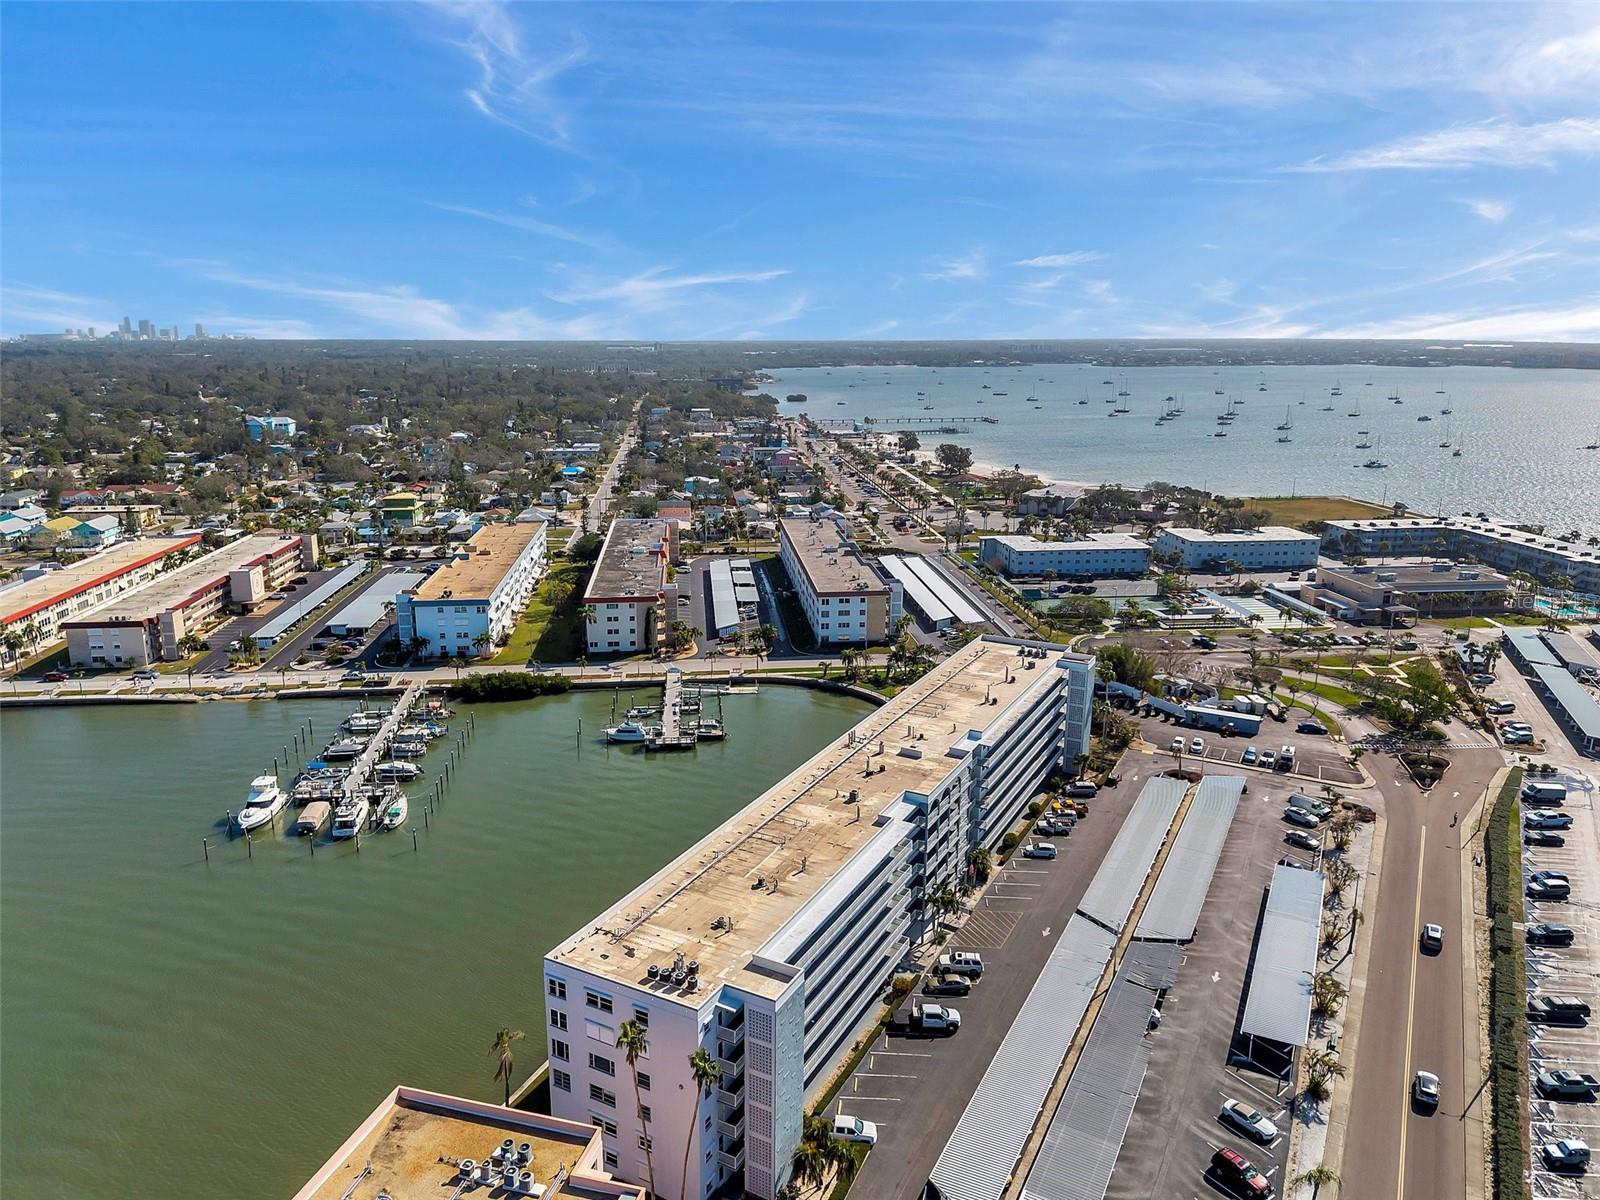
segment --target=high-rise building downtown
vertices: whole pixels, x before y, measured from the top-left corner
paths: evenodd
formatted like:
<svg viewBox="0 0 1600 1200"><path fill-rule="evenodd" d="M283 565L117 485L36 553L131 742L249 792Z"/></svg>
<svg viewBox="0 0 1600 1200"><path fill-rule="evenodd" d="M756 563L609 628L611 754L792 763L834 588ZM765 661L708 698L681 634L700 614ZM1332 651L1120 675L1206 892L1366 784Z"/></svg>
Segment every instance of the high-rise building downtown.
<svg viewBox="0 0 1600 1200"><path fill-rule="evenodd" d="M970 643L835 741L547 955L544 966L552 1112L602 1128L608 1166L627 1180L645 1180L650 1169L665 1200L698 1200L726 1186L769 1200L786 1184L808 1100L823 1088L878 1012L885 986L909 949L932 933L938 917L929 897L970 877L973 850L995 848L1020 817L1045 777L1088 749L1095 660L1049 644L986 636ZM638 1087L616 1039L627 1021L645 1027L648 1050L636 1061ZM700 1050L718 1067L716 1080L702 1087L690 1063Z"/></svg>

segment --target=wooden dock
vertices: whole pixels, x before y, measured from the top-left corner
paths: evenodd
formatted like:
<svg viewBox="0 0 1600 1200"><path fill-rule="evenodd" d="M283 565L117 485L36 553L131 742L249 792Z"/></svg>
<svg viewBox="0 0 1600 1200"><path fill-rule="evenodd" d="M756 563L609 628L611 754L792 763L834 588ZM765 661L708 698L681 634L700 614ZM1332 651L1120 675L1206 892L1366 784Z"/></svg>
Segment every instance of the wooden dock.
<svg viewBox="0 0 1600 1200"><path fill-rule="evenodd" d="M668 668L664 680L660 732L651 736L645 743L646 750L662 751L692 748L698 741L698 728L692 728L687 732L683 730L681 708L683 696L683 672L677 668Z"/></svg>
<svg viewBox="0 0 1600 1200"><path fill-rule="evenodd" d="M406 720L424 692L424 683L420 682L411 683L385 716L383 723L353 763L345 782L346 794L353 794L371 783L373 773L380 762L386 761L385 757L399 728Z"/></svg>

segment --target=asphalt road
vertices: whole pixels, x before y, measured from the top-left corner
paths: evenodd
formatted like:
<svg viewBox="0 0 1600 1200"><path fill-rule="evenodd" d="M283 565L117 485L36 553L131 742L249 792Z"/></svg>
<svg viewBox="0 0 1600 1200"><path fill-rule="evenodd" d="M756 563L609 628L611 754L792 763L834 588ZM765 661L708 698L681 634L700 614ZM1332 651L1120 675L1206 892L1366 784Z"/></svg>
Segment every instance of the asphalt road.
<svg viewBox="0 0 1600 1200"><path fill-rule="evenodd" d="M851 1188L852 1200L902 1200L919 1195L934 1164L1106 852L1138 792L1147 765L1131 766L1119 787L1103 791L1070 838L1053 837L1061 856L1053 862L1014 858L985 893L961 931L952 935L946 949L975 949L985 958L986 972L969 996L949 1000L962 1014L961 1032L949 1040L911 1041L879 1038L874 1050L846 1082L833 1109L878 1122L880 1139Z"/></svg>
<svg viewBox="0 0 1600 1200"><path fill-rule="evenodd" d="M1472 832L1455 823L1455 814L1468 812L1503 761L1497 750L1452 751L1450 769L1429 797L1420 794L1391 755L1369 755L1365 761L1385 799L1385 842L1377 910L1368 909L1362 888L1353 901L1365 914L1372 938L1362 1018L1353 1063L1342 1195L1450 1200L1467 1195L1467 1171L1480 1168L1477 1121L1487 1118L1486 1097L1477 1089L1477 1063L1468 1074L1464 1031L1478 1021L1478 982L1468 974L1464 942L1470 935L1471 913L1463 913L1463 835ZM1441 1101L1436 1112L1414 1108L1408 1089L1417 1070L1430 1070L1441 1079ZM1440 923L1446 931L1442 952L1432 955L1419 953L1420 924ZM1469 1155L1469 1131L1475 1144Z"/></svg>

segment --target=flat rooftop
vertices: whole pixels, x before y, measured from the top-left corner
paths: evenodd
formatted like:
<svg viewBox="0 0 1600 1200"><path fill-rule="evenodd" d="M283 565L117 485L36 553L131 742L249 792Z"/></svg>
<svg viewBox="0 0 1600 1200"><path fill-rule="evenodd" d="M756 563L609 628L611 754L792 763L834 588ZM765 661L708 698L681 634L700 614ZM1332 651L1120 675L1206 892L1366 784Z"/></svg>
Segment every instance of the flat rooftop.
<svg viewBox="0 0 1600 1200"><path fill-rule="evenodd" d="M1060 552L1067 551L1150 550L1149 543L1130 534L1116 533L1091 533L1086 538L1069 541L1044 541L1029 535L984 535L982 540L990 540L1019 551L1043 551Z"/></svg>
<svg viewBox="0 0 1600 1200"><path fill-rule="evenodd" d="M783 519L779 525L791 542L814 591L827 595L855 593L888 593L888 585L862 559L849 539L842 522L826 517L817 520Z"/></svg>
<svg viewBox="0 0 1600 1200"><path fill-rule="evenodd" d="M103 551L0 591L0 622L10 623L117 576L200 542L200 534L190 536L139 538L118 543Z"/></svg>
<svg viewBox="0 0 1600 1200"><path fill-rule="evenodd" d="M230 572L244 568L266 555L288 548L298 548L298 535L279 533L259 533L249 535L165 574L156 579L72 620L68 624L152 621L160 614L176 607L225 578Z"/></svg>
<svg viewBox="0 0 1600 1200"><path fill-rule="evenodd" d="M746 968L751 958L882 829L875 820L910 792L926 793L960 763L955 745L972 746L968 731L998 732L1016 718L1011 703L1052 676L1054 660L1080 658L1060 651L1043 660L1022 658L1015 640L977 638L810 759L549 954L550 960L646 990L646 967L671 962L678 952L697 961L704 990L732 982L756 994L777 995L785 981ZM660 998L697 1006L705 994L662 990ZM848 796L857 791L860 815Z"/></svg>
<svg viewBox="0 0 1600 1200"><path fill-rule="evenodd" d="M1381 518L1377 519L1345 519L1328 521L1325 536L1346 532L1381 531L1441 532L1455 530L1492 538L1534 549L1548 550L1578 560L1593 562L1600 561L1600 551L1575 543L1562 541L1547 534L1536 534L1507 522L1489 519L1461 518Z"/></svg>
<svg viewBox="0 0 1600 1200"><path fill-rule="evenodd" d="M439 600L448 592L451 599L486 599L512 568L521 554L544 530L541 522L483 525L465 544L466 554L451 560L435 572L416 589L414 595L417 600Z"/></svg>
<svg viewBox="0 0 1600 1200"><path fill-rule="evenodd" d="M1244 543L1277 540L1320 541L1318 535L1285 526L1263 526L1254 530L1225 531L1221 532L1203 530L1191 527L1173 527L1160 531L1186 541L1206 543Z"/></svg>
<svg viewBox="0 0 1600 1200"><path fill-rule="evenodd" d="M528 1144L531 1160L524 1166L545 1189L544 1196L589 1196L638 1197L639 1190L610 1179L584 1162L600 1130L543 1116L401 1087L381 1104L296 1195L295 1200L377 1200L381 1195L397 1200L439 1200L452 1194L459 1179L457 1164L465 1158L482 1163L509 1137L516 1145ZM570 1176L577 1167L577 1178L552 1187L559 1175ZM481 1194L490 1191L485 1185L475 1190Z"/></svg>
<svg viewBox="0 0 1600 1200"><path fill-rule="evenodd" d="M1505 590L1509 585L1509 579L1493 570L1482 566L1451 563L1412 562L1354 567L1339 565L1322 565L1318 578L1320 583L1347 578L1369 586L1382 584L1404 591L1420 589L1463 590Z"/></svg>
<svg viewBox="0 0 1600 1200"><path fill-rule="evenodd" d="M585 591L585 599L655 598L666 585L667 545L670 535L667 521L659 518L618 518L612 522Z"/></svg>

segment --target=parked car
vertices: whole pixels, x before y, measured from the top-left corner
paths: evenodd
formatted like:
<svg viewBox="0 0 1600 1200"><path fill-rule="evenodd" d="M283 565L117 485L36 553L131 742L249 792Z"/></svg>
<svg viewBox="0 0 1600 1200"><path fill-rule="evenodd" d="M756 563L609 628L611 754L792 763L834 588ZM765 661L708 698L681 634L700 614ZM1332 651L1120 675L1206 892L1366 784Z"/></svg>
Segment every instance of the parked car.
<svg viewBox="0 0 1600 1200"><path fill-rule="evenodd" d="M1320 840L1301 830L1296 829L1287 831L1284 840L1292 846L1312 852L1316 852L1322 850L1322 844Z"/></svg>
<svg viewBox="0 0 1600 1200"><path fill-rule="evenodd" d="M158 674L155 670L148 668L141 668L132 672L131 678L135 680L148 681L153 681L158 678Z"/></svg>
<svg viewBox="0 0 1600 1200"><path fill-rule="evenodd" d="M1196 737L1191 739L1189 746L1190 753L1197 754L1203 754L1205 751L1205 744L1203 739Z"/></svg>
<svg viewBox="0 0 1600 1200"><path fill-rule="evenodd" d="M1078 799L1087 799L1097 797L1099 786L1091 781L1083 780L1078 780L1069 785L1065 793L1069 798Z"/></svg>
<svg viewBox="0 0 1600 1200"><path fill-rule="evenodd" d="M1444 933L1443 927L1435 923L1425 923L1420 934L1420 943L1423 951L1438 953L1442 948Z"/></svg>
<svg viewBox="0 0 1600 1200"><path fill-rule="evenodd" d="M1524 837L1524 843L1529 846L1560 847L1565 845L1565 837L1560 833L1538 830L1525 832Z"/></svg>
<svg viewBox="0 0 1600 1200"><path fill-rule="evenodd" d="M63 682L67 681L69 677L66 672L58 670L52 670L44 673L43 678L44 682Z"/></svg>
<svg viewBox="0 0 1600 1200"><path fill-rule="evenodd" d="M1058 857L1057 847L1051 842L1035 842L1023 849L1023 857L1033 859L1054 859Z"/></svg>
<svg viewBox="0 0 1600 1200"><path fill-rule="evenodd" d="M1525 891L1527 897L1536 901L1560 901L1570 898L1570 884L1563 880L1548 880L1529 879Z"/></svg>
<svg viewBox="0 0 1600 1200"><path fill-rule="evenodd" d="M1259 765L1264 769L1275 769L1276 765L1276 753L1269 749L1260 752L1258 759Z"/></svg>
<svg viewBox="0 0 1600 1200"><path fill-rule="evenodd" d="M1495 676L1485 672L1480 672L1470 675L1470 680L1475 686L1484 687L1492 685L1495 681Z"/></svg>
<svg viewBox="0 0 1600 1200"><path fill-rule="evenodd" d="M909 1004L893 1014L890 1020L890 1030L904 1036L951 1036L960 1028L961 1018L959 1011L951 1007L934 1004L927 1004L915 999Z"/></svg>
<svg viewBox="0 0 1600 1200"><path fill-rule="evenodd" d="M1412 1095L1417 1104L1436 1109L1440 1099L1440 1081L1437 1075L1425 1070L1418 1070L1415 1075L1412 1086Z"/></svg>
<svg viewBox="0 0 1600 1200"><path fill-rule="evenodd" d="M1215 1175L1230 1191L1253 1200L1270 1200L1274 1193L1270 1180L1236 1150L1224 1147L1215 1151L1211 1159L1211 1169Z"/></svg>
<svg viewBox="0 0 1600 1200"><path fill-rule="evenodd" d="M1578 996L1537 996L1530 999L1527 1008L1528 1019L1547 1023L1576 1024L1586 1022L1590 1016L1590 1004Z"/></svg>
<svg viewBox="0 0 1600 1200"><path fill-rule="evenodd" d="M1563 1171L1575 1171L1585 1169L1590 1159L1590 1150L1586 1143L1579 1139L1560 1139L1542 1144L1540 1148L1541 1157L1552 1170Z"/></svg>
<svg viewBox="0 0 1600 1200"><path fill-rule="evenodd" d="M1283 819L1293 824L1312 829L1318 828L1321 820L1313 813L1301 808L1290 806L1283 810Z"/></svg>
<svg viewBox="0 0 1600 1200"><path fill-rule="evenodd" d="M1487 712L1493 715L1503 715L1517 711L1515 702L1503 700L1493 702L1487 706Z"/></svg>
<svg viewBox="0 0 1600 1200"><path fill-rule="evenodd" d="M1173 753L1178 754L1185 752L1187 743L1185 737L1181 735L1172 739L1169 748Z"/></svg>
<svg viewBox="0 0 1600 1200"><path fill-rule="evenodd" d="M930 976L923 982L922 993L929 995L948 995L965 996L971 992L971 981L965 976L952 973L945 973L935 976Z"/></svg>
<svg viewBox="0 0 1600 1200"><path fill-rule="evenodd" d="M341 677L343 681L350 682L360 682L365 680L366 676L365 671L358 667L346 671Z"/></svg>
<svg viewBox="0 0 1600 1200"><path fill-rule="evenodd" d="M985 965L979 953L975 952L957 950L939 956L936 962L936 969L941 973L953 973L975 978L981 977L985 969Z"/></svg>
<svg viewBox="0 0 1600 1200"><path fill-rule="evenodd" d="M1588 1101L1594 1099L1595 1093L1600 1091L1600 1079L1592 1074L1563 1069L1550 1071L1541 1071L1536 1074L1534 1083L1539 1093L1549 1098Z"/></svg>
<svg viewBox="0 0 1600 1200"><path fill-rule="evenodd" d="M1574 932L1570 926L1558 923L1537 923L1526 926L1525 938L1528 945L1559 947L1572 945L1574 938Z"/></svg>
<svg viewBox="0 0 1600 1200"><path fill-rule="evenodd" d="M1278 752L1278 762L1280 769L1288 770L1293 766L1295 759L1296 752L1294 747L1290 745L1283 745Z"/></svg>
<svg viewBox="0 0 1600 1200"><path fill-rule="evenodd" d="M1246 748L1241 757L1241 763L1244 765L1251 765L1256 763L1258 759L1258 750L1253 744Z"/></svg>
<svg viewBox="0 0 1600 1200"><path fill-rule="evenodd" d="M1525 814L1524 819L1524 828L1534 830L1566 830L1571 828L1573 820L1570 814L1562 812L1536 812Z"/></svg>
<svg viewBox="0 0 1600 1200"><path fill-rule="evenodd" d="M875 1145L878 1138L877 1127L875 1123L840 1113L833 1118L832 1135L837 1140Z"/></svg>
<svg viewBox="0 0 1600 1200"><path fill-rule="evenodd" d="M1322 801L1302 793L1293 793L1288 797L1288 802L1291 806L1303 809L1312 813L1320 819L1325 820L1332 816L1333 812L1332 808Z"/></svg>
<svg viewBox="0 0 1600 1200"><path fill-rule="evenodd" d="M1222 1122L1264 1144L1271 1143L1278 1135L1278 1127L1259 1111L1234 1099L1223 1099L1219 1117Z"/></svg>
<svg viewBox="0 0 1600 1200"><path fill-rule="evenodd" d="M1563 872L1546 869L1533 872L1530 876L1530 881L1545 883L1561 883L1570 885L1570 878Z"/></svg>
<svg viewBox="0 0 1600 1200"><path fill-rule="evenodd" d="M1203 649L1217 649L1219 644L1216 639L1207 635L1195 635L1192 639L1192 644Z"/></svg>

